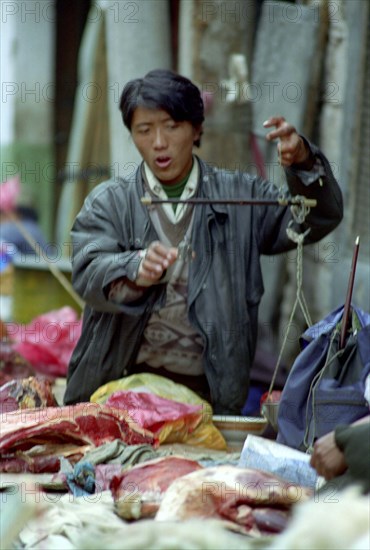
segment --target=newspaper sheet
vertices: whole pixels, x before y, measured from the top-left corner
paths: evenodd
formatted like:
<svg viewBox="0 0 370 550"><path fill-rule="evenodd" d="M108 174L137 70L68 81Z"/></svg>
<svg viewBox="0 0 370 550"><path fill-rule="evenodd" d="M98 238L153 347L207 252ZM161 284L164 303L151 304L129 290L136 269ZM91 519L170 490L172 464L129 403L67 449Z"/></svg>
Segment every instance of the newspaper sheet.
<svg viewBox="0 0 370 550"><path fill-rule="evenodd" d="M316 470L309 465L310 455L299 451L265 438L253 435L248 435L245 441L241 454L238 466L258 469L272 473L294 483L315 489L319 488L323 484L324 479L317 475Z"/></svg>

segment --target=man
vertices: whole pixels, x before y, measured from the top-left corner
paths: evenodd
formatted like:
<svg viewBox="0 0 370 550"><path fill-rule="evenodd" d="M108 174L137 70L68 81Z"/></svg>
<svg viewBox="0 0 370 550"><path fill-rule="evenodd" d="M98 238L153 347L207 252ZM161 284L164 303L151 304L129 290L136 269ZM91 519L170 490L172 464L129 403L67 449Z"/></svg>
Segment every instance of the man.
<svg viewBox="0 0 370 550"><path fill-rule="evenodd" d="M203 119L203 104L199 90L187 79L169 71L156 70L125 85L120 104L123 119L143 160L131 181L116 180L103 183L89 195L72 228L73 252L73 284L86 302L82 334L70 363L65 400L66 404L87 400L100 385L136 372L154 372L185 384L211 401L216 414L239 414L248 394L249 372L254 356L257 334L257 312L263 289L259 254L274 254L288 250L295 246L285 233L289 222L300 231L310 230L305 242L315 242L333 230L342 219L342 197L327 160L320 151L297 134L296 130L281 117L274 117L265 123L265 128L276 127L266 136L268 140L279 139L278 149L292 195L300 194L317 199L318 204L299 225L293 222L290 208L280 206L209 204L205 205L179 204L158 204L149 208L140 201L145 196L152 198L277 199L278 191L274 185L248 174L234 173L212 168L193 154L193 147L200 145Z"/></svg>

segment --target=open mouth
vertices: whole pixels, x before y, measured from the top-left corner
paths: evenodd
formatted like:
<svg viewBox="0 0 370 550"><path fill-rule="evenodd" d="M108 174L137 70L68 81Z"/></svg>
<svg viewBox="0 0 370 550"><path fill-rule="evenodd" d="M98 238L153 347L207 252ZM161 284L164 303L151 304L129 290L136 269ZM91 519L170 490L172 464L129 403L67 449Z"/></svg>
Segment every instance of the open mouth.
<svg viewBox="0 0 370 550"><path fill-rule="evenodd" d="M171 158L167 156L160 156L155 159L155 163L158 167L162 169L167 168L170 164L171 162Z"/></svg>

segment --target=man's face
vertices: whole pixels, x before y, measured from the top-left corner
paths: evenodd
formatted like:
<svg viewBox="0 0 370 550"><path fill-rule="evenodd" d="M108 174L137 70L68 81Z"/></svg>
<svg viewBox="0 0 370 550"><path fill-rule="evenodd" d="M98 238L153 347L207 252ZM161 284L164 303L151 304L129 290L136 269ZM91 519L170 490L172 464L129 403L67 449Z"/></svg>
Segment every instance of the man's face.
<svg viewBox="0 0 370 550"><path fill-rule="evenodd" d="M187 176L192 166L192 154L193 144L200 136L200 129L195 129L189 121L175 122L166 111L157 109L150 109L142 107L137 107L132 118L131 133L134 142L143 159L160 182L168 185L178 183Z"/></svg>

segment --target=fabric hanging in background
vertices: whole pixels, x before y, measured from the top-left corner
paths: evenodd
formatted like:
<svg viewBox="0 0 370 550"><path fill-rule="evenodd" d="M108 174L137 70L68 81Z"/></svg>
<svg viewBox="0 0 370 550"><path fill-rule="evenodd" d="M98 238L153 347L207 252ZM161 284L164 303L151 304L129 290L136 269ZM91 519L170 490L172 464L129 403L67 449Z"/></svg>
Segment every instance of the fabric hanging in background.
<svg viewBox="0 0 370 550"><path fill-rule="evenodd" d="M79 211L87 194L99 183L107 178L106 171L110 164L110 147L107 100L108 90L105 23L104 10L98 19L88 17L79 53L78 74L78 86L76 90L73 118L66 163L64 170L64 180L58 208L56 226L56 239L60 246L70 242L69 233L75 217Z"/></svg>

